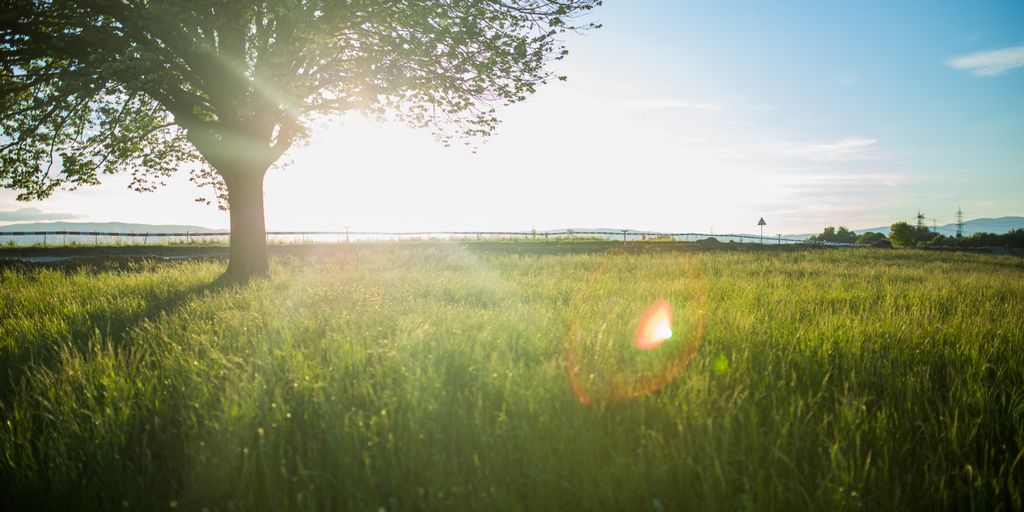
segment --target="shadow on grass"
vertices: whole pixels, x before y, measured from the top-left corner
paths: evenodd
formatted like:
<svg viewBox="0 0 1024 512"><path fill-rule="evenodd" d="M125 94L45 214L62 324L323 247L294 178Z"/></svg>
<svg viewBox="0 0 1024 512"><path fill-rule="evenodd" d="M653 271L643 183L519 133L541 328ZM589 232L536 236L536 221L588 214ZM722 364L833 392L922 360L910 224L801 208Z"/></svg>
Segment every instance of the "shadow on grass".
<svg viewBox="0 0 1024 512"><path fill-rule="evenodd" d="M188 395L171 385L158 389L158 399L147 402L132 398L115 405L122 412L116 425L76 421L81 415L111 418L103 405L105 385L102 377L79 378L69 366L106 357L112 352L129 361L139 361L132 353L143 353L147 347L136 343L145 325L177 314L193 301L240 285L232 280L190 275L197 267L167 261L147 262L142 266L132 266L120 261L62 267L25 265L2 275L0 287L9 276L34 295L28 302L9 304L20 317L5 318L3 328L8 337L0 346L0 418L5 419L12 438L4 447L11 450L0 472L0 510L23 510L111 509L123 500L137 508L149 492L149 504L166 503L180 487L180 469L186 463ZM80 285L81 278L103 280L95 297L92 290L56 289ZM105 496L120 484L125 495ZM53 271L65 273L65 278L54 279ZM124 471L125 464L136 469Z"/></svg>
<svg viewBox="0 0 1024 512"><path fill-rule="evenodd" d="M60 370L63 352L86 354L95 347L94 343L101 342L117 351L125 350L133 332L146 321L173 314L192 299L233 287L244 286L244 282L220 276L209 283L185 286L157 296L146 294L146 290L124 290L127 299L141 298L146 301L142 308L99 309L91 310L81 316L62 319L68 323L65 333L58 339L43 331L35 331L21 339L12 339L0 347L0 402L5 401L20 386L27 375L41 370L52 373ZM152 271L130 267L125 261L105 261L92 264L75 263L67 266L48 265L7 265L2 268L28 273L44 269L53 269L65 272L84 272L97 275L113 272ZM53 321L51 316L65 314L58 303L53 310L31 312L28 320L35 322ZM176 262L158 262L159 267L180 264Z"/></svg>

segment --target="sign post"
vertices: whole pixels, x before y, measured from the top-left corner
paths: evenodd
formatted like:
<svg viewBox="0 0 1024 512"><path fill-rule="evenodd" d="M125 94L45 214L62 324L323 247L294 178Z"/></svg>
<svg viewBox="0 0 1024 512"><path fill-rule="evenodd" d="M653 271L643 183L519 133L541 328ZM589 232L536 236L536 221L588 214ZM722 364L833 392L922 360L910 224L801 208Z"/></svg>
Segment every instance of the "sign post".
<svg viewBox="0 0 1024 512"><path fill-rule="evenodd" d="M761 217L758 222L758 225L760 229L760 241L763 246L763 230L766 223L763 217Z"/></svg>

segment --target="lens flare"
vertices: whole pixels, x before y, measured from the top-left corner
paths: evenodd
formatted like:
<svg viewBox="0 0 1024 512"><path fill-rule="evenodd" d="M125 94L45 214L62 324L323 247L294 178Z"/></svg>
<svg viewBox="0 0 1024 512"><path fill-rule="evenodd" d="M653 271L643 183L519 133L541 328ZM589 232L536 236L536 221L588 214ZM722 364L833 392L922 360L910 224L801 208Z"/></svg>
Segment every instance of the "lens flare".
<svg viewBox="0 0 1024 512"><path fill-rule="evenodd" d="M643 350L650 350L660 347L664 341L672 337L672 309L667 300L660 299L644 313L638 326L634 343L637 348Z"/></svg>
<svg viewBox="0 0 1024 512"><path fill-rule="evenodd" d="M701 348L706 320L706 291L698 263L686 252L650 252L641 247L634 250L611 250L602 257L583 281L567 310L569 317L565 346L565 367L572 392L581 404L618 402L651 394L663 388L679 377Z"/></svg>

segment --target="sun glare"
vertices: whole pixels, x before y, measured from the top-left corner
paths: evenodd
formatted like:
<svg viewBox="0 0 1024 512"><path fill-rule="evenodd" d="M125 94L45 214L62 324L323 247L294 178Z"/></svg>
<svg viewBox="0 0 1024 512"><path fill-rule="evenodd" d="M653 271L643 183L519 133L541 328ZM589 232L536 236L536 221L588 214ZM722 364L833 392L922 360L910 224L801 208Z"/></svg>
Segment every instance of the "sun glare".
<svg viewBox="0 0 1024 512"><path fill-rule="evenodd" d="M669 325L661 325L656 328L656 335L660 338L664 340L670 339L672 335L672 331Z"/></svg>
<svg viewBox="0 0 1024 512"><path fill-rule="evenodd" d="M672 337L672 312L671 307L667 300L661 299L649 308L642 317L636 333L635 346L642 350L649 350L657 348L666 340Z"/></svg>

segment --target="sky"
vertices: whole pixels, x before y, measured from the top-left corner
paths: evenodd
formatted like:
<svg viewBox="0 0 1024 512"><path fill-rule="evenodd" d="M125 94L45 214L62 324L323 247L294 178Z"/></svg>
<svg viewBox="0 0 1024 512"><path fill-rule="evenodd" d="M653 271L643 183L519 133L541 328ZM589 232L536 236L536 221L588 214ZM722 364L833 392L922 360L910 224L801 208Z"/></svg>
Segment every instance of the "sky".
<svg viewBox="0 0 1024 512"><path fill-rule="evenodd" d="M270 170L264 185L267 228L282 230L512 230L598 227L701 232L756 232L759 217L767 220L766 233L814 233L829 225L866 228L914 218L918 210L941 225L954 221L958 206L971 218L1024 215L1024 2L865 1L851 2L694 2L674 0L609 0L590 17L604 28L567 39L570 55L554 69L570 79L542 86L528 101L500 109L501 127L474 152L460 146L443 148L428 132L346 116L320 128L307 145L289 151L287 168ZM164 188L144 195L127 189L129 177L108 176L100 186L58 193L43 201L17 202L13 191L0 190L0 223L27 220L115 221L228 227L228 214L195 202L199 192L183 174Z"/></svg>

